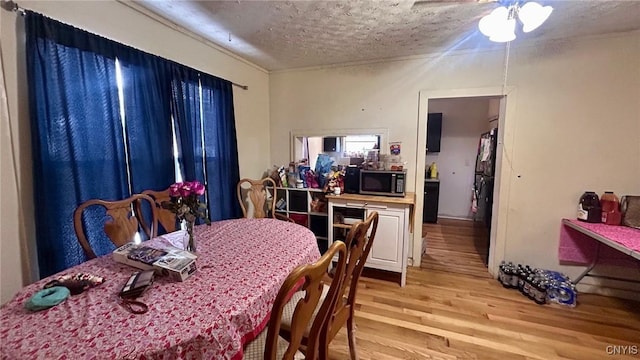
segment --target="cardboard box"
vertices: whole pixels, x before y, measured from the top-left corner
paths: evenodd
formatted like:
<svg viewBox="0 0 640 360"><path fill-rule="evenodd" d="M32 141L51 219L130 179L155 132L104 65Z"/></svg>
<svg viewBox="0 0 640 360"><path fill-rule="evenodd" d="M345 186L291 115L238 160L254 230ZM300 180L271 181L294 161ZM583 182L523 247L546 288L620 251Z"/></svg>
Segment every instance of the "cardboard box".
<svg viewBox="0 0 640 360"><path fill-rule="evenodd" d="M196 262L197 256L192 253L179 249L168 246L163 246L159 244L153 244L149 245L145 243L137 244L132 242L124 245L113 251L113 259L117 262L125 264L143 270L156 270L157 275L163 275L168 276L175 281L183 281L196 271Z"/></svg>
<svg viewBox="0 0 640 360"><path fill-rule="evenodd" d="M114 250L112 254L113 258L116 262L122 263L139 269L146 270L153 270L153 265L148 264L137 261L129 258L128 256L130 252L138 247L140 245L130 242Z"/></svg>
<svg viewBox="0 0 640 360"><path fill-rule="evenodd" d="M181 255L169 254L164 256L153 264L153 266L158 274L169 276L172 280L181 282L185 280L196 271L196 260L197 259Z"/></svg>

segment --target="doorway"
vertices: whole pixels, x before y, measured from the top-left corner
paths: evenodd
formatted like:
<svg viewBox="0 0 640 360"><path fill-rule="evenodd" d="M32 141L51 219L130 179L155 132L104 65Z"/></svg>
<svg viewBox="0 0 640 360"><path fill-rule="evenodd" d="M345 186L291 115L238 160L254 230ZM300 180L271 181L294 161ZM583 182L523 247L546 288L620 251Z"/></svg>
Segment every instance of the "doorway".
<svg viewBox="0 0 640 360"><path fill-rule="evenodd" d="M499 108L500 97L465 97L428 99L427 145L425 159L425 178L423 204L423 238L426 246L423 252L423 260L436 267L437 263L450 264L452 259L467 258L466 263L477 262L484 267L488 265L489 239L492 213L496 135L498 128ZM434 134L431 122L436 120L438 134ZM431 144L435 138L438 146ZM486 268L481 271L487 273Z"/></svg>
<svg viewBox="0 0 640 360"><path fill-rule="evenodd" d="M499 209L504 208L508 199L508 183L499 180L509 178L511 174L510 169L502 167L502 160L512 148L503 149L505 134L509 134L511 124L505 120L514 110L516 90L512 87L495 87L493 88L455 89L450 90L420 91L418 134L418 152L416 158L416 194L420 194L416 199L415 223L422 223L424 200L422 195L425 189L425 173L431 163L435 160L440 174L439 179L442 183L443 191L452 191L454 183L462 183L465 188L458 195L464 197L466 204L467 214L446 209L446 200L439 214L445 220L448 226L456 226L456 221L468 221L467 228L476 228L478 224L471 221L475 215L471 211L471 205L478 143L481 133L475 134L473 144L466 147L473 146L473 155L466 155L457 167L451 168L442 161L447 162L445 154L446 142L441 145L440 154L430 154L424 151L427 147L426 139L427 119L427 114L437 111L437 101L445 99L471 99L475 98L498 99L498 119L492 119L488 116L488 112L484 113L483 119L487 124L491 121L498 125L491 124L501 130L496 137L495 166L492 203L490 207L492 212L485 238L489 238L487 257L479 246L477 253L483 256L489 273L493 275L497 273L497 266L504 257L505 247L506 213L502 214ZM415 231L414 235L413 254L414 265L419 265L422 261L422 253L429 245L427 240L423 241L422 232ZM443 135L447 136L446 114L443 120ZM474 230L472 238L477 237L483 230ZM466 178L466 185L461 180ZM445 200L440 196L440 203ZM447 176L449 181L445 186Z"/></svg>

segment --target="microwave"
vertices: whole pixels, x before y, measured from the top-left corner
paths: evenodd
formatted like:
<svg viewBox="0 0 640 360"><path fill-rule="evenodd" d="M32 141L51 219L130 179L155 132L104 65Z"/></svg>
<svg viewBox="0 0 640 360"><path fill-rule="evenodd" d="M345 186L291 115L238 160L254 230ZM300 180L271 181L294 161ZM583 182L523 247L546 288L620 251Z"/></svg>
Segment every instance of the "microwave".
<svg viewBox="0 0 640 360"><path fill-rule="evenodd" d="M406 171L374 170L360 170L360 184L359 193L362 194L392 196L405 197L405 187Z"/></svg>

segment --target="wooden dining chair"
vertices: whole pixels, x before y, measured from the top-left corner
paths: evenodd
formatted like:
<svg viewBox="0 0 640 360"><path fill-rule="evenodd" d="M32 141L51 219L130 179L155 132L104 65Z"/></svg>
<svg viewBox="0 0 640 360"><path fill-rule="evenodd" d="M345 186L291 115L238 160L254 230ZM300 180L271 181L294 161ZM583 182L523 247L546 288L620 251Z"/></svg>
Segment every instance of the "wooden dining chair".
<svg viewBox="0 0 640 360"><path fill-rule="evenodd" d="M107 236L117 248L133 240L135 235L141 227L148 238L152 238L156 236L158 223L155 202L149 195L143 194L135 194L130 197L122 200L111 201L98 199L88 200L77 207L73 214L74 227L78 240L85 253L88 258L95 258L96 255L87 238L82 220L83 214L89 207L100 206L106 210L107 219L104 224L104 231ZM142 208L142 202L146 202L150 210L152 219L150 224L140 220L140 217L138 209Z"/></svg>
<svg viewBox="0 0 640 360"><path fill-rule="evenodd" d="M276 212L276 183L272 178L267 177L259 180L244 178L239 181L237 185L237 197L243 213L243 217L264 218L269 217L291 222L295 222L292 219ZM271 197L270 206L267 202L269 188L273 189L273 193ZM249 204L245 199L249 198ZM252 208L253 214L249 213Z"/></svg>
<svg viewBox="0 0 640 360"><path fill-rule="evenodd" d="M337 240L317 262L296 267L283 282L273 304L269 321L267 328L245 347L244 359L249 360L303 359L314 360L328 358L328 321L339 298L344 272L346 268L346 245L342 242ZM299 291L306 294L295 301L288 341L279 336L284 306L290 303L289 298L291 292L303 281ZM337 254L338 261L336 267L336 276L338 280L325 290L322 279ZM304 353L299 350L304 336L306 340L306 345Z"/></svg>
<svg viewBox="0 0 640 360"><path fill-rule="evenodd" d="M333 286L333 282L340 280L340 297L337 302L333 313L328 322L328 341L332 341L341 328L346 325L351 359L358 359L357 350L355 342L355 320L354 316L358 283L368 256L371 250L377 229L379 217L378 213L374 211L363 221L354 223L349 230L345 241L347 248L347 263L342 280L337 273L329 273L325 278L325 287ZM285 307L281 335L287 340L290 336L292 307L297 300L304 295L298 292L292 296L292 302ZM301 343L305 344L306 338Z"/></svg>
<svg viewBox="0 0 640 360"><path fill-rule="evenodd" d="M176 214L170 210L167 209L162 206L162 203L171 201L171 197L170 195L169 188L160 191L150 190L146 190L141 193L148 195L153 199L155 203L159 226L163 228L166 233L174 232L174 231L178 230L178 224Z"/></svg>

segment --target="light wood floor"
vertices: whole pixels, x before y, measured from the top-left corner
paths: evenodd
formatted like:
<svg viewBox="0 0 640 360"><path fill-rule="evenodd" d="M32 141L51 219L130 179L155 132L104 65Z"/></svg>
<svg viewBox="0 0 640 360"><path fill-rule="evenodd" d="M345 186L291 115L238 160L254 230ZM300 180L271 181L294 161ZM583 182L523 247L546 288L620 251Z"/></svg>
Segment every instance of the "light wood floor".
<svg viewBox="0 0 640 360"><path fill-rule="evenodd" d="M487 253L488 236L487 231L482 224L468 221L445 219L439 219L438 224L422 224L422 235L427 241L426 254L423 255L421 265L423 269L487 278L491 277L484 263Z"/></svg>
<svg viewBox="0 0 640 360"><path fill-rule="evenodd" d="M477 359L481 360L556 359L596 360L607 359L640 359L640 354L632 356L607 356L607 345L635 345L640 353L640 303L596 295L580 294L575 308L535 304L516 290L506 289L488 275L482 261L482 256L474 252L479 235L467 222L441 221L439 225L429 225L424 228L431 245L423 259L425 268L409 268L406 287L400 288L396 283L361 277L357 302L357 345L361 359ZM344 328L330 345L330 359L348 359L347 337Z"/></svg>

